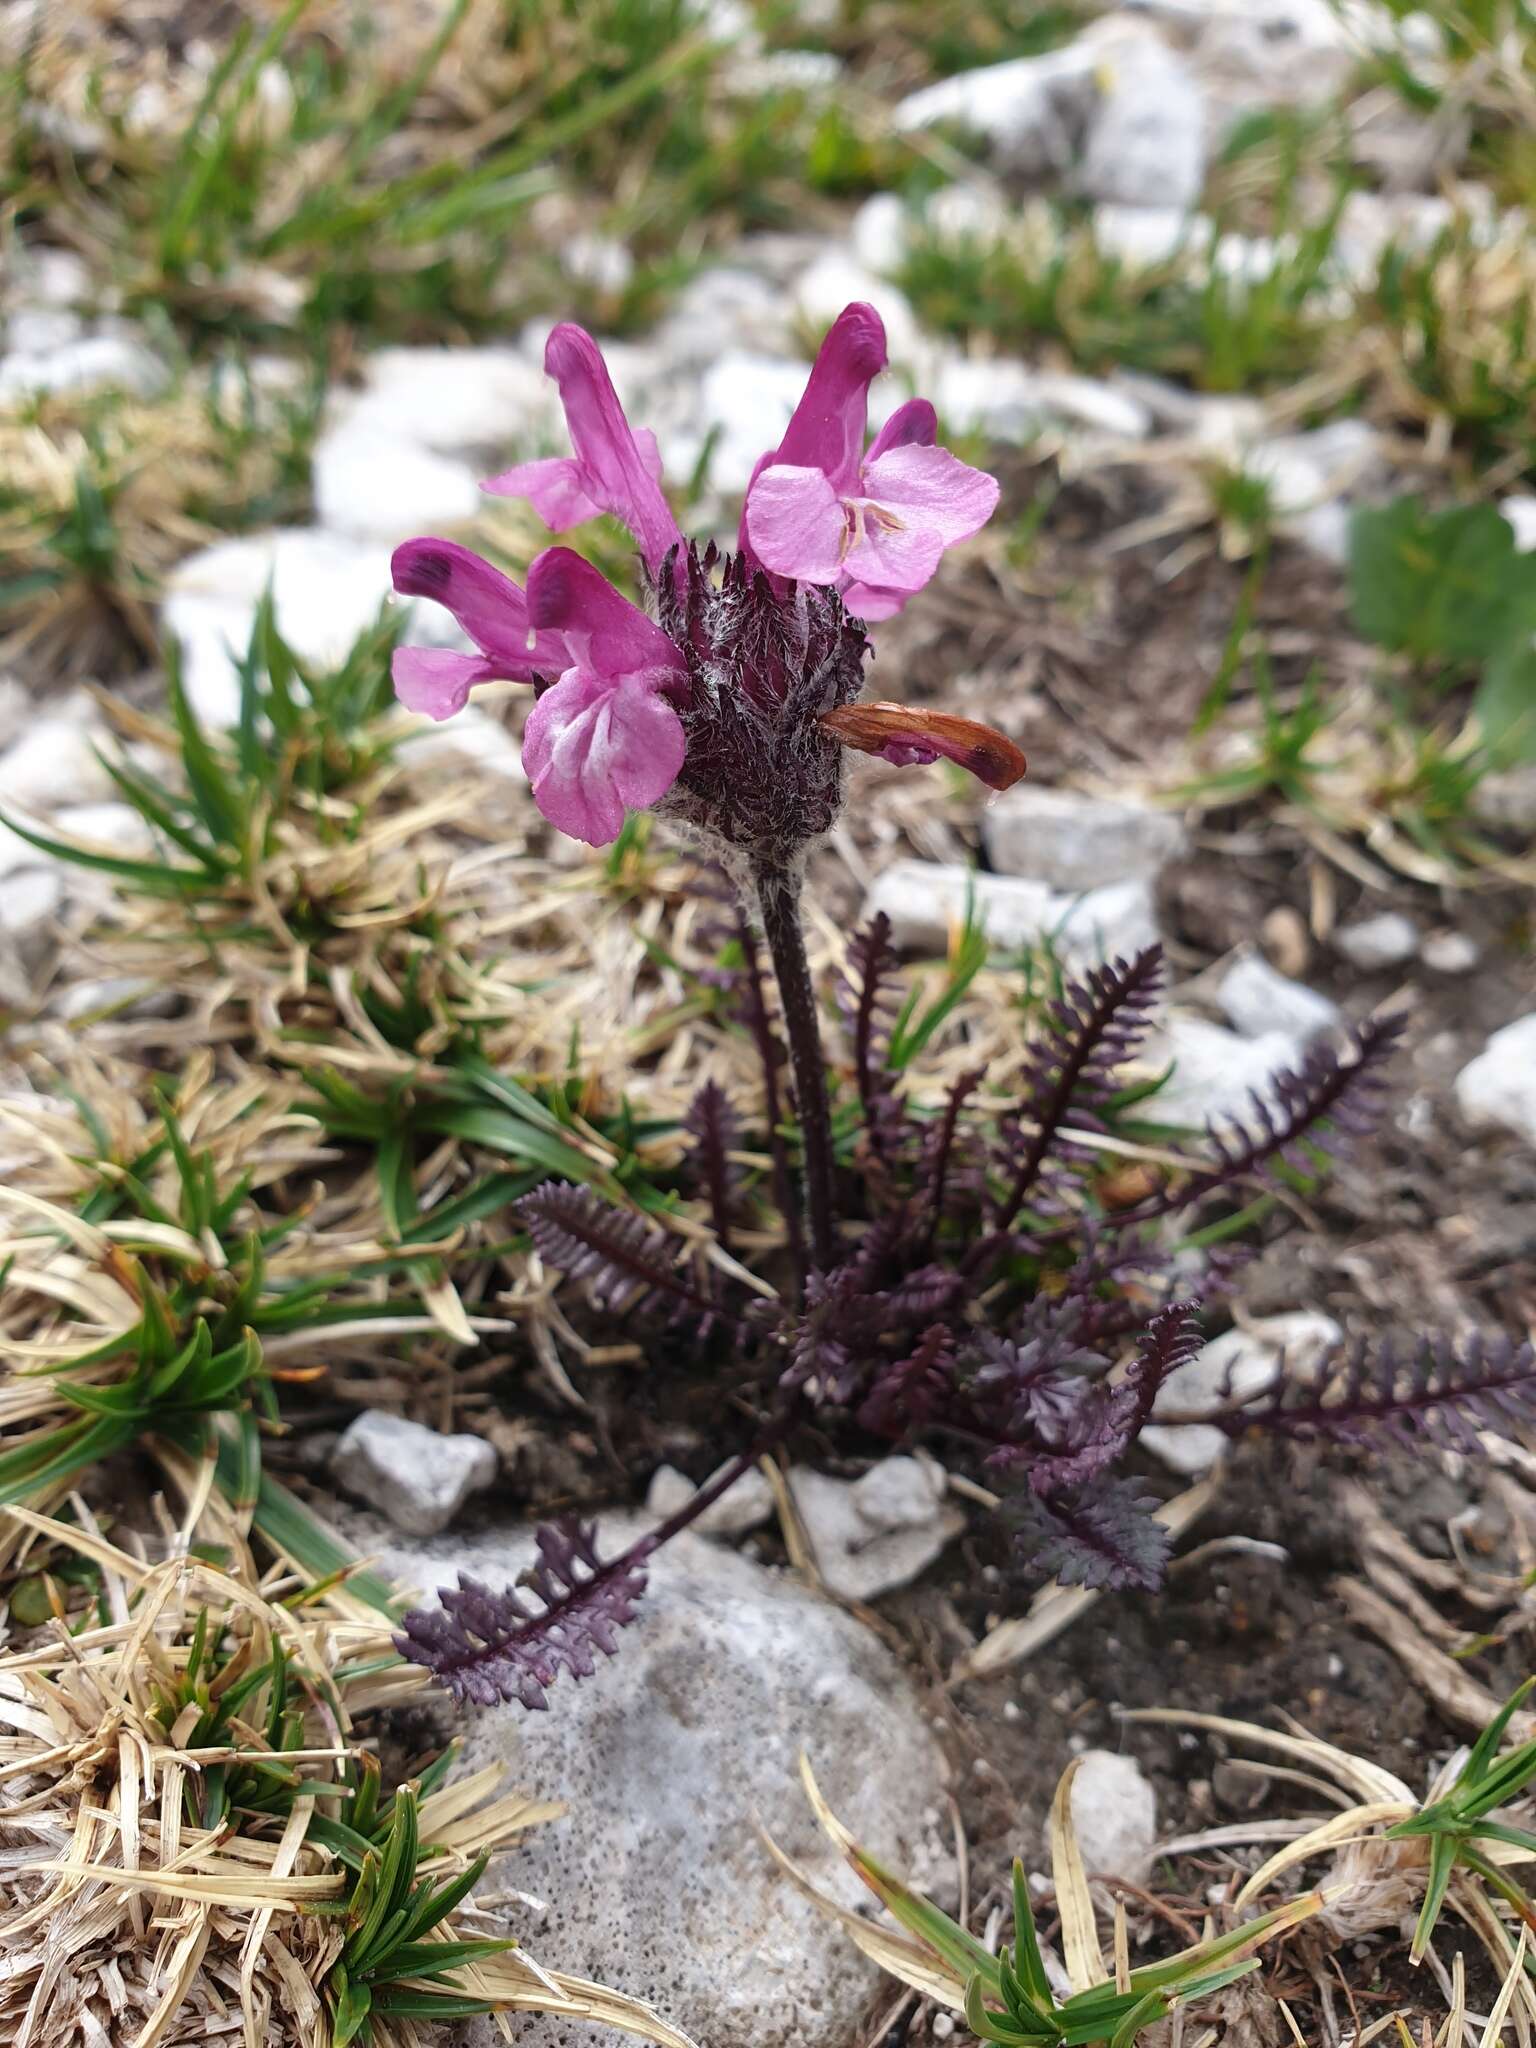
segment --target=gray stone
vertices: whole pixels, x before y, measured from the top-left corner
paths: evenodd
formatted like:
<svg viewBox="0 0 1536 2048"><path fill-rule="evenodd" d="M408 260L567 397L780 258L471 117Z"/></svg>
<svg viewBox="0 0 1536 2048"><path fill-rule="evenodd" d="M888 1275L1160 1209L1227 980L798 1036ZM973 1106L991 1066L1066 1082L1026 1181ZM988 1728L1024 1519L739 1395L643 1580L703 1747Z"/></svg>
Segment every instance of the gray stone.
<svg viewBox="0 0 1536 2048"><path fill-rule="evenodd" d="M1054 175L1095 200L1187 209L1199 201L1205 169L1205 114L1199 89L1186 63L1161 37L1123 16L1111 16L1062 48L957 74L907 97L894 110L897 127L906 130L953 122L986 140L995 163L1004 170L1031 177Z"/></svg>
<svg viewBox="0 0 1536 2048"><path fill-rule="evenodd" d="M1186 210L1199 203L1205 175L1205 112L1201 92L1185 62L1157 36L1131 33L1104 37L1096 73L1102 97L1091 118L1076 185L1088 196L1099 201Z"/></svg>
<svg viewBox="0 0 1536 2048"><path fill-rule="evenodd" d="M1347 195L1337 221L1331 255L1332 265L1353 283L1368 284L1376 277L1383 254L1392 245L1410 254L1424 254L1457 219L1458 208L1443 194L1403 192L1390 193L1356 189Z"/></svg>
<svg viewBox="0 0 1536 2048"><path fill-rule="evenodd" d="M1281 1031L1305 1041L1342 1024L1342 1012L1330 998L1275 971L1258 951L1245 951L1236 958L1221 978L1216 997L1230 1024L1246 1039L1260 1038L1273 1031Z"/></svg>
<svg viewBox="0 0 1536 2048"><path fill-rule="evenodd" d="M78 308L91 305L97 296L90 270L84 259L72 250L56 247L33 247L25 251L24 261L18 263L16 283L25 301L47 308Z"/></svg>
<svg viewBox="0 0 1536 2048"><path fill-rule="evenodd" d="M1150 1112L1163 1120L1198 1128L1211 1121L1221 1126L1235 1117L1246 1121L1253 1115L1252 1093L1271 1099L1275 1073L1298 1064L1306 1049L1289 1032L1276 1030L1250 1040L1183 1010L1167 1012L1155 1042L1147 1049L1146 1062L1159 1066L1172 1062L1173 1072L1149 1104Z"/></svg>
<svg viewBox="0 0 1536 2048"><path fill-rule="evenodd" d="M95 1017L167 1017L175 1014L180 1000L177 994L152 977L110 976L72 982L57 992L51 1003L52 1010L66 1022L76 1022Z"/></svg>
<svg viewBox="0 0 1536 2048"><path fill-rule="evenodd" d="M446 722L423 719L398 745L396 758L407 767L418 768L431 764L472 764L480 776L494 775L519 784L528 780L522 764L520 744L512 732L488 711L473 702Z"/></svg>
<svg viewBox="0 0 1536 2048"><path fill-rule="evenodd" d="M1282 519L1307 512L1320 503L1358 490L1380 464L1380 441L1374 429L1364 420L1345 418L1314 430L1265 438L1255 443L1244 456L1244 471L1267 482L1273 511Z"/></svg>
<svg viewBox="0 0 1536 2048"><path fill-rule="evenodd" d="M1205 1344L1193 1359L1176 1369L1163 1383L1154 1402L1153 1416L1164 1417L1174 1414L1200 1415L1252 1398L1271 1386L1283 1365L1288 1372L1304 1376L1344 1338L1337 1320L1319 1311L1303 1310L1254 1320L1244 1328L1231 1330Z"/></svg>
<svg viewBox="0 0 1536 2048"><path fill-rule="evenodd" d="M709 366L695 395L691 421L679 432L666 436L657 428L667 469L673 475L687 475L711 431L716 432L709 464L709 482L718 491L735 494L745 491L760 455L779 441L804 389L810 365L729 349Z"/></svg>
<svg viewBox="0 0 1536 2048"><path fill-rule="evenodd" d="M1480 949L1470 935L1454 929L1443 929L1426 935L1420 948L1420 958L1424 966L1434 972L1450 977L1463 975L1475 970L1481 956Z"/></svg>
<svg viewBox="0 0 1536 2048"><path fill-rule="evenodd" d="M1349 563L1351 517L1349 508L1341 500L1331 500L1307 508L1283 523L1287 536L1341 570Z"/></svg>
<svg viewBox="0 0 1536 2048"><path fill-rule="evenodd" d="M105 796L113 786L93 747L102 738L93 708L81 692L59 709L33 719L0 758L0 802L27 812L47 811L62 803ZM37 859L35 849L28 858Z"/></svg>
<svg viewBox="0 0 1536 2048"><path fill-rule="evenodd" d="M7 347L21 356L43 356L77 341L84 333L84 323L79 315L67 309L42 306L23 306L12 310L5 320L5 336Z"/></svg>
<svg viewBox="0 0 1536 2048"><path fill-rule="evenodd" d="M924 230L942 242L993 245L1003 236L1014 218L1006 196L996 184L975 179L942 185L926 200L921 213Z"/></svg>
<svg viewBox="0 0 1536 2048"><path fill-rule="evenodd" d="M1086 1872L1138 1883L1148 1876L1156 1833L1155 1790L1131 1757L1095 1748L1082 1754L1071 1788L1071 1816Z"/></svg>
<svg viewBox="0 0 1536 2048"><path fill-rule="evenodd" d="M1182 29L1191 45L1191 62L1212 113L1213 142L1220 141L1238 120L1255 110L1288 105L1312 106L1327 100L1351 81L1359 61L1358 44L1332 0L1192 0L1143 1L1143 10Z"/></svg>
<svg viewBox="0 0 1536 2048"><path fill-rule="evenodd" d="M1096 51L1082 39L1057 50L962 72L919 90L899 102L893 113L897 129L908 132L942 123L957 125L985 139L999 167L1023 175L1066 174L1076 162L1099 91L1094 75Z"/></svg>
<svg viewBox="0 0 1536 2048"><path fill-rule="evenodd" d="M384 1515L397 1528L418 1537L434 1536L447 1528L472 1494L494 1483L499 1466L494 1449L483 1438L468 1434L443 1434L383 1411L371 1410L357 1417L341 1436L330 1459L331 1472L340 1486Z"/></svg>
<svg viewBox="0 0 1536 2048"><path fill-rule="evenodd" d="M1484 775L1477 783L1471 796L1471 808L1480 821L1499 830L1515 832L1536 832L1536 761Z"/></svg>
<svg viewBox="0 0 1536 2048"><path fill-rule="evenodd" d="M1202 245L1209 237L1208 223L1180 206L1163 207L1108 203L1095 206L1092 217L1093 238L1099 249L1131 268L1156 268Z"/></svg>
<svg viewBox="0 0 1536 2048"><path fill-rule="evenodd" d="M32 971L44 960L51 944L55 922L64 900L64 882L57 868L40 866L13 871L0 880L0 933L25 969Z"/></svg>
<svg viewBox="0 0 1536 2048"><path fill-rule="evenodd" d="M730 348L762 354L780 350L795 355L790 308L782 288L746 265L724 265L698 273L682 290L652 337L663 360L670 366L694 372L711 364Z"/></svg>
<svg viewBox="0 0 1536 2048"><path fill-rule="evenodd" d="M1474 1129L1501 1128L1536 1146L1536 1011L1494 1032L1478 1055L1460 1071L1454 1084L1455 1099L1464 1118Z"/></svg>
<svg viewBox="0 0 1536 2048"><path fill-rule="evenodd" d="M829 1589L843 1598L866 1603L909 1583L926 1569L964 1525L964 1514L946 1501L946 1475L931 1460L900 1456L881 1461L857 1481L849 1483L805 1468L791 1472L789 1484L820 1574Z"/></svg>
<svg viewBox="0 0 1536 2048"><path fill-rule="evenodd" d="M880 873L866 898L865 916L884 911L891 919L895 943L906 950L943 950L951 930L964 921L968 900L979 923L997 948L1013 950L1051 945L1074 966L1134 952L1156 940L1157 930L1150 888L1145 881L1119 882L1073 896L1034 880L981 874L962 866L902 860Z"/></svg>
<svg viewBox="0 0 1536 2048"><path fill-rule="evenodd" d="M510 1766L513 1783L568 1802L568 1818L533 1832L493 1889L530 1893L549 1905L538 1917L509 1902L506 1925L545 1963L611 1984L649 2001L708 2048L803 2048L806 2041L850 2041L880 1978L844 1935L782 1877L760 1841L759 1824L841 1902L856 1907L868 1898L814 1822L797 1777L799 1756L807 1755L832 1806L862 1843L927 1889L941 1880L947 1858L920 1818L941 1793L945 1767L905 1670L867 1627L815 1592L724 1547L684 1535L651 1560L648 1589L615 1657L580 1685L562 1677L546 1714L506 1708L453 1716L465 1774L497 1762ZM365 1551L384 1545L383 1571L427 1592L464 1570L496 1588L513 1582L533 1555L526 1530L402 1548L371 1518L353 1517L348 1532ZM517 2022L521 2048L576 2048L568 2027L535 2019ZM489 2021L469 2029L466 2048L492 2048L499 2038ZM618 2034L585 2029L583 2048L625 2048ZM618 1550L633 1526L603 1531L602 1555Z"/></svg>
<svg viewBox="0 0 1536 2048"><path fill-rule="evenodd" d="M1151 433L1153 422L1149 409L1127 389L1103 380L1073 374L1042 371L1010 359L967 357L947 348L938 351L927 366L923 381L948 429L956 432L981 432L998 439L1027 443L1044 434L1103 435L1118 439L1141 440Z"/></svg>
<svg viewBox="0 0 1536 2048"><path fill-rule="evenodd" d="M472 521L483 506L476 474L466 463L404 439L380 433L354 419L321 435L313 452L313 487L319 524L346 537L390 546L417 533L451 531Z"/></svg>
<svg viewBox="0 0 1536 2048"><path fill-rule="evenodd" d="M745 1474L689 1526L701 1535L728 1539L744 1535L767 1523L775 1512L775 1496L768 1479L756 1467ZM646 1496L647 1511L662 1520L684 1509L699 1490L685 1474L666 1464L655 1471Z"/></svg>
<svg viewBox="0 0 1536 2048"><path fill-rule="evenodd" d="M1023 782L991 801L982 818L983 843L992 866L1003 874L1031 877L1059 890L1079 890L1132 879L1149 880L1185 847L1184 827L1173 813L1126 800L1090 796Z"/></svg>
<svg viewBox="0 0 1536 2048"><path fill-rule="evenodd" d="M1499 501L1498 509L1514 529L1516 548L1522 551L1536 550L1536 494L1514 494Z"/></svg>
<svg viewBox="0 0 1536 2048"><path fill-rule="evenodd" d="M562 266L568 276L597 290L614 294L622 292L631 281L634 271L634 258L627 244L613 237L594 233L577 233L561 243L559 253Z"/></svg>
<svg viewBox="0 0 1536 2048"><path fill-rule="evenodd" d="M1222 1431L1210 1425L1196 1424L1173 1426L1153 1423L1146 1426L1137 1439L1138 1444L1166 1468L1181 1477L1190 1479L1203 1477L1213 1469L1229 1448L1228 1440Z"/></svg>
<svg viewBox="0 0 1536 2048"><path fill-rule="evenodd" d="M52 824L59 837L136 859L158 851L153 833L143 814L126 801L100 801L67 805L55 811Z"/></svg>
<svg viewBox="0 0 1536 2048"><path fill-rule="evenodd" d="M0 361L0 399L9 401L50 394L80 393L98 389L119 389L141 397L156 397L170 382L167 366L142 342L113 334L99 334L84 337L42 354L11 354Z"/></svg>
<svg viewBox="0 0 1536 2048"><path fill-rule="evenodd" d="M849 236L856 259L866 269L878 275L886 275L899 269L905 257L911 218L901 197L897 193L881 192L872 195L858 208L850 225Z"/></svg>
<svg viewBox="0 0 1536 2048"><path fill-rule="evenodd" d="M1384 911L1336 930L1331 937L1334 949L1362 971L1374 972L1404 964L1416 955L1419 944L1419 930L1413 920L1402 912Z"/></svg>
<svg viewBox="0 0 1536 2048"><path fill-rule="evenodd" d="M563 434L557 393L538 365L511 348L395 348L383 349L365 361L363 390L333 407L335 418L446 454L512 447Z"/></svg>

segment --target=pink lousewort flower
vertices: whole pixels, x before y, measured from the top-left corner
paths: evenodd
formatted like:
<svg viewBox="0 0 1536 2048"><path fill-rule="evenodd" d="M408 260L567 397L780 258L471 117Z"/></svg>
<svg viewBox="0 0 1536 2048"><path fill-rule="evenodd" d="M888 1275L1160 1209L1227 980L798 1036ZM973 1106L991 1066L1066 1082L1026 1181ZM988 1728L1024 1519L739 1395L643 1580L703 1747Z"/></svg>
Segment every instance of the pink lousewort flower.
<svg viewBox="0 0 1536 2048"><path fill-rule="evenodd" d="M873 309L853 305L834 323L783 441L758 464L744 514L742 548L734 557L684 541L661 488L655 436L630 428L595 342L574 325L555 328L545 364L559 386L575 454L521 464L488 482L488 491L528 497L554 532L606 511L629 526L641 553L654 621L569 548L549 547L531 565L526 590L460 545L432 537L405 542L392 558L395 589L444 604L479 652L400 648L393 659L396 693L407 706L441 720L462 709L474 684L497 679L532 683L538 696L525 728L523 755L537 805L559 830L596 846L616 839L627 808L656 808L693 826L721 852L782 869L834 821L843 796L843 748L853 747L904 765L949 757L1000 789L1024 772L1023 756L1001 734L950 714L857 703L870 646L860 616L886 617L932 574L943 548L979 528L996 502L997 484L934 445L934 410L922 400L903 405L864 455L866 390L885 361L884 331Z"/></svg>
<svg viewBox="0 0 1536 2048"><path fill-rule="evenodd" d="M991 517L999 495L997 481L936 445L936 418L932 404L917 398L898 408L864 453L868 387L887 363L883 324L870 306L854 303L839 316L822 344L806 390L777 449L759 465L748 490L742 524L742 540L772 573L837 588L853 614L873 621L890 616L931 579L946 548L973 535Z"/></svg>
<svg viewBox="0 0 1536 2048"><path fill-rule="evenodd" d="M552 330L545 348L545 371L558 385L575 456L543 459L517 465L482 485L491 494L527 498L552 532L562 532L605 511L618 517L632 532L651 577L658 576L664 557L683 538L661 487L661 459L653 432L630 429L598 346L584 329L566 322Z"/></svg>

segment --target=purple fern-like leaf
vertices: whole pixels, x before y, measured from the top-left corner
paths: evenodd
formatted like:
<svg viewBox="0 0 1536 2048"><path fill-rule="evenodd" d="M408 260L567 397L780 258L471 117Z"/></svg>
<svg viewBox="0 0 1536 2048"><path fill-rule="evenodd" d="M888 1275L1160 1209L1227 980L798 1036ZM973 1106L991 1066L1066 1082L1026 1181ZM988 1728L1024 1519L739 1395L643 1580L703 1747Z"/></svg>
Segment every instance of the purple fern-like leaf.
<svg viewBox="0 0 1536 2048"><path fill-rule="evenodd" d="M885 1056L897 1003L893 983L900 964L889 917L882 911L850 941L846 971L840 989L841 1004L853 1039L855 1076L870 1147L877 1159L887 1158L899 1148L906 1129L906 1113L893 1088Z"/></svg>
<svg viewBox="0 0 1536 2048"><path fill-rule="evenodd" d="M929 1325L909 1355L878 1370L860 1407L857 1420L865 1429L894 1441L929 1424L944 1413L952 1402L956 1359L954 1334L945 1323Z"/></svg>
<svg viewBox="0 0 1536 2048"><path fill-rule="evenodd" d="M708 1202L716 1239L729 1250L741 1175L730 1154L740 1149L740 1129L734 1106L719 1084L710 1079L698 1090L685 1116L684 1127L693 1140L691 1167L701 1193Z"/></svg>
<svg viewBox="0 0 1536 2048"><path fill-rule="evenodd" d="M1300 1383L1282 1373L1258 1402L1210 1417L1213 1423L1235 1437L1252 1428L1292 1438L1341 1441L1363 1446L1415 1448L1428 1444L1475 1455L1481 1452L1480 1431L1518 1438L1536 1422L1536 1349L1503 1335L1475 1335L1459 1344L1447 1338L1426 1338L1405 1358L1388 1341L1376 1347L1358 1341L1326 1359Z"/></svg>
<svg viewBox="0 0 1536 2048"><path fill-rule="evenodd" d="M1007 1159L1008 1191L999 1206L995 1227L1006 1232L1022 1209L1064 1133L1076 1128L1102 1129L1097 1112L1116 1084L1118 1071L1140 1045L1163 980L1162 947L1153 944L1128 961L1121 959L1093 970L1084 980L1069 983L1045 1014L1046 1030L1030 1053L1016 1121L1011 1124Z"/></svg>
<svg viewBox="0 0 1536 2048"><path fill-rule="evenodd" d="M1078 1346L1082 1327L1070 1310L1029 1343L997 1346L992 1361L977 1375L976 1387L1003 1393L1009 1404L1009 1433L988 1455L994 1469L1022 1473L1035 1494L1050 1497L1080 1487L1119 1464L1147 1424L1158 1392L1171 1373L1194 1356L1202 1340L1189 1302L1174 1302L1152 1317L1139 1336L1137 1352L1113 1381L1100 1369L1093 1378L1084 1375L1103 1363Z"/></svg>
<svg viewBox="0 0 1536 2048"><path fill-rule="evenodd" d="M714 1306L674 1270L669 1240L659 1227L642 1215L607 1202L587 1188L550 1181L521 1199L513 1207L541 1258L571 1278L586 1281L600 1306L617 1312L633 1308L658 1295L667 1296L706 1316L715 1313Z"/></svg>
<svg viewBox="0 0 1536 2048"><path fill-rule="evenodd" d="M1018 1546L1032 1572L1093 1590L1158 1589L1165 1575L1170 1546L1169 1534L1152 1516L1156 1501L1142 1493L1140 1483L1129 1479L1099 1479L1073 1492L1044 1499L1029 1495L1013 1506Z"/></svg>
<svg viewBox="0 0 1536 2048"><path fill-rule="evenodd" d="M630 1552L604 1564L596 1554L594 1526L569 1518L537 1529L538 1559L520 1581L532 1601L514 1586L496 1593L463 1573L458 1587L440 1589L438 1607L408 1612L394 1644L404 1658L429 1670L460 1702L484 1705L517 1700L530 1711L547 1708L547 1690L563 1672L576 1681L594 1674L597 1657L616 1654L618 1631L633 1621L646 1584L646 1573Z"/></svg>
<svg viewBox="0 0 1536 2048"><path fill-rule="evenodd" d="M1368 1019L1342 1057L1326 1046L1314 1048L1297 1068L1279 1072L1272 1078L1270 1098L1253 1092L1248 1117L1207 1129L1213 1161L1182 1186L1120 1213L1113 1219L1117 1229L1187 1208L1217 1190L1247 1179L1270 1177L1277 1166L1304 1156L1303 1147L1332 1150L1341 1139L1366 1135L1377 1123L1385 1092L1384 1067L1403 1033L1404 1017Z"/></svg>

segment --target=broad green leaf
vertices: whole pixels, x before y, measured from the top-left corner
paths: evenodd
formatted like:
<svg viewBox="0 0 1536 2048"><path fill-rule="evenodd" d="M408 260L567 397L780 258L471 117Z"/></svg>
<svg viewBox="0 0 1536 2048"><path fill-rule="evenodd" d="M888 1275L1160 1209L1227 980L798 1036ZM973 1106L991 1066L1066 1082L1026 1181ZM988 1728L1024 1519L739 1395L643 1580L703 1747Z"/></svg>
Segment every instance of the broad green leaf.
<svg viewBox="0 0 1536 2048"><path fill-rule="evenodd" d="M1490 657L1472 704L1485 747L1498 765L1536 761L1536 645L1528 628L1511 638Z"/></svg>
<svg viewBox="0 0 1536 2048"><path fill-rule="evenodd" d="M1358 630L1377 643L1423 661L1478 662L1496 654L1521 628L1536 626L1536 556L1518 553L1511 524L1490 504L1467 505L1434 512L1411 496L1384 507L1357 510L1351 522L1349 566L1352 614Z"/></svg>

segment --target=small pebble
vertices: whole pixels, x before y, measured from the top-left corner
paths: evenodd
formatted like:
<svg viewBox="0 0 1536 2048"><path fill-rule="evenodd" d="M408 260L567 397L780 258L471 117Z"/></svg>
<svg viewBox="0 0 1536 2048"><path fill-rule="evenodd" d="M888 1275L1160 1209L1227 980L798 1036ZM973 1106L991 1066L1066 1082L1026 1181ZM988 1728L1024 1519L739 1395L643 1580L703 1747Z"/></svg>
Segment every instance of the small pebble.
<svg viewBox="0 0 1536 2048"><path fill-rule="evenodd" d="M1448 976L1458 976L1471 972L1480 960L1480 948L1466 933L1448 929L1429 934L1424 940L1420 952L1423 964L1434 972Z"/></svg>

